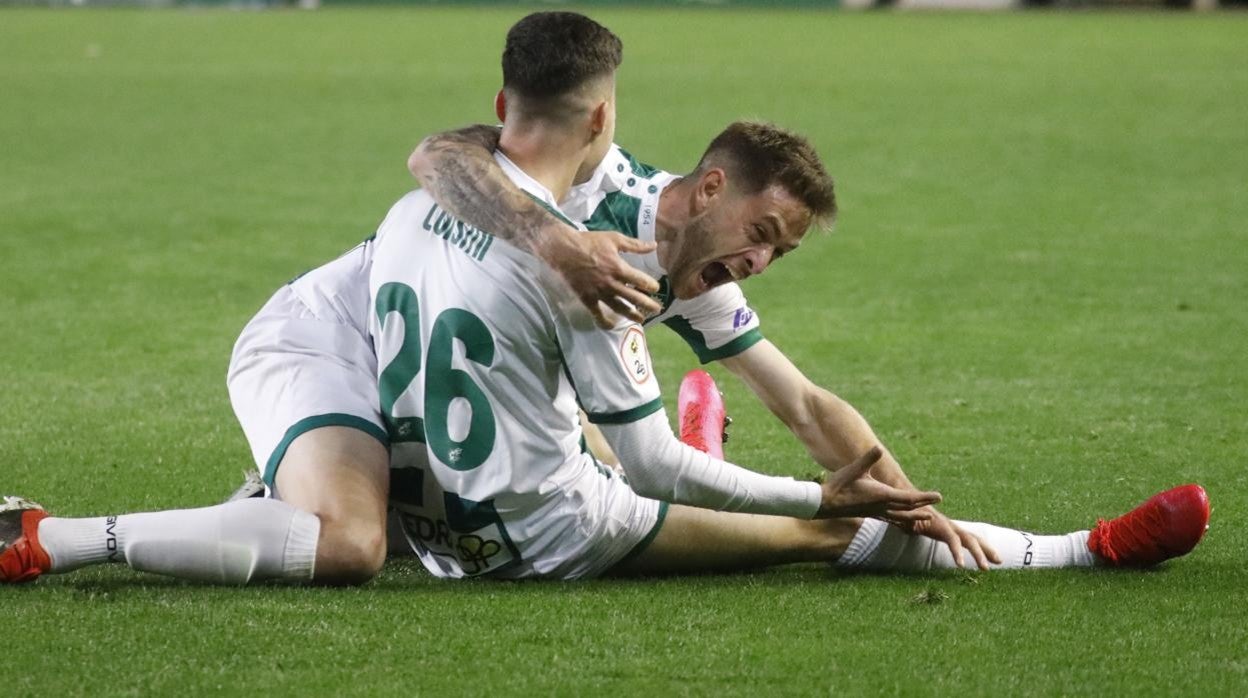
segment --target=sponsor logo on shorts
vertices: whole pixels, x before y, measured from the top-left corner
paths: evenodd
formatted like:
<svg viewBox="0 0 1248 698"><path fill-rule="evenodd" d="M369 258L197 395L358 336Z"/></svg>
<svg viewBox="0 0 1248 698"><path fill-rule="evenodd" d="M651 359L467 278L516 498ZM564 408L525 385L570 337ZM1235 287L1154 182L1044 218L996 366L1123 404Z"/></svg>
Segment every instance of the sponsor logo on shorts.
<svg viewBox="0 0 1248 698"><path fill-rule="evenodd" d="M497 555L502 549L500 543L494 540L486 540L479 536L472 534L460 535L457 542L458 558L467 575L477 574L488 569L490 565L489 559Z"/></svg>
<svg viewBox="0 0 1248 698"><path fill-rule="evenodd" d="M503 544L493 537L499 535L492 525L471 533L462 533L454 530L445 519L404 512L401 516L404 530L411 541L417 544L427 553L456 561L465 575L473 576L489 572L515 560L513 555L500 555L504 550Z"/></svg>
<svg viewBox="0 0 1248 698"><path fill-rule="evenodd" d="M651 375L650 360L646 344L644 331L639 326L633 326L625 333L620 348L620 356L632 379L638 384L642 384L649 380Z"/></svg>

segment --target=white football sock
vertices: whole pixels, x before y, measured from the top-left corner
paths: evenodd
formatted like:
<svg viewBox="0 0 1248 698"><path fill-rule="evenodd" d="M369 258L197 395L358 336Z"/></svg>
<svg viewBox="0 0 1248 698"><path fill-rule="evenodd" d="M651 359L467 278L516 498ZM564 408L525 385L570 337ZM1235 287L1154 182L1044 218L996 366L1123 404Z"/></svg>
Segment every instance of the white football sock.
<svg viewBox="0 0 1248 698"><path fill-rule="evenodd" d="M845 552L836 562L837 566L864 570L918 572L934 569L956 569L952 554L944 543L922 536L910 534L897 527L875 519L866 519ZM957 525L976 535L997 551L1002 564L990 564L993 569L1088 567L1096 565L1096 558L1087 547L1088 531L1080 531L1064 535L1041 536L978 522L954 521ZM978 569L969 551L963 551L965 569Z"/></svg>
<svg viewBox="0 0 1248 698"><path fill-rule="evenodd" d="M37 536L52 560L51 573L66 572L86 565L121 561L134 569L186 579L233 585L272 579L309 582L313 574L320 522L316 516L274 499L246 499L206 508L75 519L50 517L40 522Z"/></svg>

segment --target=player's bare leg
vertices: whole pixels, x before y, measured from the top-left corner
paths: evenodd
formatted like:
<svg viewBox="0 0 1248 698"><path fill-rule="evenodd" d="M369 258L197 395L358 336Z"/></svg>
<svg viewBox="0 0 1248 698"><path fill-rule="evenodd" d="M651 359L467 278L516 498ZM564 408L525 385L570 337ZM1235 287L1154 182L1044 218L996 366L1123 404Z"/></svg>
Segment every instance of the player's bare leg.
<svg viewBox="0 0 1248 698"><path fill-rule="evenodd" d="M327 427L304 433L292 443L278 471L278 492L289 500L247 498L211 507L85 518L50 517L37 504L18 498L6 498L0 508L0 582L28 582L45 573L64 573L90 564L123 563L134 569L186 579L233 585L265 580L332 583L357 583L369 580L379 570L384 556L385 507L388 490L388 455L377 439L355 429Z"/></svg>
<svg viewBox="0 0 1248 698"><path fill-rule="evenodd" d="M835 519L811 521L782 517L714 511L672 504L657 536L640 554L613 570L612 574L637 575L735 571L801 562L833 562L846 550L860 526L861 519Z"/></svg>
<svg viewBox="0 0 1248 698"><path fill-rule="evenodd" d="M657 536L643 552L612 570L612 574L633 575L736 571L791 563L826 561L845 569L886 572L920 572L976 566L970 550L963 550L961 564L943 542L873 519L832 519L817 521L722 512L672 505ZM1200 486L1188 485L1161 492L1130 512L1111 520L1098 522L1089 541L1089 531L1044 536L978 522L955 522L995 547L1001 560L991 564L991 569L1032 569L1104 566L1147 567L1189 553L1203 537L1209 517L1208 497Z"/></svg>
<svg viewBox="0 0 1248 698"><path fill-rule="evenodd" d="M1159 494L1124 516L1098 523L1089 540L1088 530L1048 537L978 522L951 522L943 518L915 523L911 532L876 519L836 519L814 521L710 511L673 505L658 535L641 554L614 570L618 574L650 574L736 570L797 562L832 561L847 569L910 572L980 566L1001 569L1090 566L1098 565L1147 566L1188 553L1201 539L1210 513L1207 496L1200 486L1188 485ZM710 376L692 371L681 386L682 441L706 449L705 443L719 443L715 437L723 411ZM923 528L952 524L999 551L986 559L969 544L965 549L942 542L948 537ZM697 409L704 404L715 406L718 410ZM690 432L701 438L688 439Z"/></svg>
<svg viewBox="0 0 1248 698"><path fill-rule="evenodd" d="M373 437L357 429L333 426L311 430L301 435L292 442L280 464L275 479L276 493L281 500L315 515L320 521L320 532L316 554L314 582L332 584L358 584L369 580L380 571L386 552L386 517L389 486L389 455L384 446Z"/></svg>
<svg viewBox="0 0 1248 698"><path fill-rule="evenodd" d="M229 502L264 497L268 490L258 469L252 469L244 472L244 482L225 501ZM387 556L412 556L414 553L399 524L397 518L392 517L387 522ZM323 566L318 565L318 570L340 568L344 566L345 560L334 561L326 560ZM618 461L603 461L613 467L618 467ZM614 454L606 447L606 455L614 460ZM318 580L327 583L335 583L334 581L322 579L318 573ZM594 429L601 440L601 433ZM321 434L321 441L327 435ZM591 449L595 448L591 439ZM604 459L599 455L599 461ZM337 515L332 512L330 516ZM334 544L330 543L332 549Z"/></svg>

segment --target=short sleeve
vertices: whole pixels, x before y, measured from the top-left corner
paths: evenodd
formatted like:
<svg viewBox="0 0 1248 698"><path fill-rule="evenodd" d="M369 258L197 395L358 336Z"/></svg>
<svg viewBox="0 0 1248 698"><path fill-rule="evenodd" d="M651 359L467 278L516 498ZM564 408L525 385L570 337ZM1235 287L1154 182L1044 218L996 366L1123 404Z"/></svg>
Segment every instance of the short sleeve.
<svg viewBox="0 0 1248 698"><path fill-rule="evenodd" d="M557 318L557 333L561 360L581 406L593 424L620 424L635 421L662 409L660 390L648 349L645 330L639 325L631 323L622 324L609 331L598 328L586 312L573 314L571 322L567 316Z"/></svg>
<svg viewBox="0 0 1248 698"><path fill-rule="evenodd" d="M736 283L729 283L715 288L695 298L687 300L675 300L667 310L656 319L678 333L691 348L701 363L707 363L737 355L763 339L758 316L748 305L744 295Z"/></svg>

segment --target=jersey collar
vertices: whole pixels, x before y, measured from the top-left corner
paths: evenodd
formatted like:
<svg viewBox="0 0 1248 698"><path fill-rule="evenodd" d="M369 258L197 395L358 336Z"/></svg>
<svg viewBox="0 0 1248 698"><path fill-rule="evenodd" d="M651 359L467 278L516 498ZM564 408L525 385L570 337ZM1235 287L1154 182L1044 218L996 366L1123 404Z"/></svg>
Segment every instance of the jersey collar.
<svg viewBox="0 0 1248 698"><path fill-rule="evenodd" d="M638 216L637 239L644 242L655 242L659 201L664 190L680 178L669 173L661 173L650 179L645 188L639 192L640 198ZM629 263L656 278L666 275L666 271L659 262L657 250L641 255L629 255Z"/></svg>
<svg viewBox="0 0 1248 698"><path fill-rule="evenodd" d="M562 214L554 197L548 188L526 173L499 150L495 150L494 158L504 172L517 186L550 211L566 222L580 230L585 230L580 223L570 221Z"/></svg>

